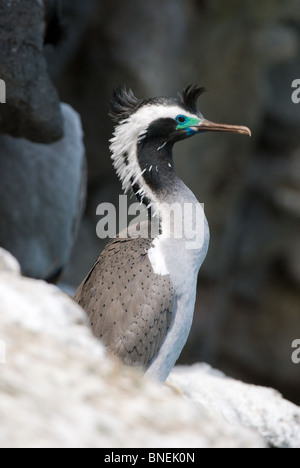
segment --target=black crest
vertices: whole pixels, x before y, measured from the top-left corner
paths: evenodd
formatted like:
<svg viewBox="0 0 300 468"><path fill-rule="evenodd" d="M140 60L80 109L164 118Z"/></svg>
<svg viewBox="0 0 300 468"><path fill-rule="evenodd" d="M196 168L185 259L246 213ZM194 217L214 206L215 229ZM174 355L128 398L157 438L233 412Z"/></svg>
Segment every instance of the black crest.
<svg viewBox="0 0 300 468"><path fill-rule="evenodd" d="M127 118L134 112L135 112L140 105L141 101L137 99L134 95L133 91L131 89L127 90L125 86L121 86L123 87L118 88L113 91L113 96L110 102L109 113L110 117L116 122L119 122Z"/></svg>
<svg viewBox="0 0 300 468"><path fill-rule="evenodd" d="M110 102L109 113L110 117L117 123L128 118L133 113L141 106L146 104L153 103L157 104L170 105L177 101L180 104L190 112L194 114L200 114L197 105L197 101L200 95L206 91L206 89L202 87L192 86L190 85L184 89L178 96L179 100L169 98L153 98L145 100L138 100L131 89L127 90L126 86L119 87L113 91L113 96Z"/></svg>
<svg viewBox="0 0 300 468"><path fill-rule="evenodd" d="M199 112L197 104L197 101L200 95L207 91L205 87L200 87L189 85L191 86L185 87L181 93L179 93L179 99L182 104L192 113L194 114L198 114Z"/></svg>

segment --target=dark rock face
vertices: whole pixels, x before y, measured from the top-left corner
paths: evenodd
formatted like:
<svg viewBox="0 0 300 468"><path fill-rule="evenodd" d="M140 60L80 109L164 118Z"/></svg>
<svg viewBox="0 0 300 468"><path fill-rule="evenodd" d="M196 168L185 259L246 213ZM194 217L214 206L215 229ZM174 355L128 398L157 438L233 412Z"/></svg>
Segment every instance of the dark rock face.
<svg viewBox="0 0 300 468"><path fill-rule="evenodd" d="M23 139L16 139L7 135L0 136L0 172L1 176L0 193L0 218L1 222L0 237L0 245L11 252L20 262L23 274L27 276L49 280L53 279L63 268L68 260L79 225L84 206L85 186L85 154L81 124L78 114L69 106L63 104L62 111L64 119L64 138L54 144L44 145L30 142Z"/></svg>
<svg viewBox="0 0 300 468"><path fill-rule="evenodd" d="M35 142L46 143L55 141L63 136L63 125L58 95L48 75L46 62L43 54L44 34L44 9L43 2L36 0L17 0L11 1L5 0L0 2L0 78L6 82L7 92L6 104L0 107L0 133L6 133L16 137L26 138Z"/></svg>

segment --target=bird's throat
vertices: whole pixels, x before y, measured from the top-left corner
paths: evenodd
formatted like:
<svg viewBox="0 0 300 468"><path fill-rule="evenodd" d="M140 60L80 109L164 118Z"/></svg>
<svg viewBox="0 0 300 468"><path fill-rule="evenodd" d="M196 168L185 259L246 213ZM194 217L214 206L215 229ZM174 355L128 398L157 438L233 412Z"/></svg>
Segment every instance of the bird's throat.
<svg viewBox="0 0 300 468"><path fill-rule="evenodd" d="M133 187L134 192L139 200L145 204L148 210L149 220L159 227L159 234L165 238L181 240L185 242L197 228L199 217L197 210L200 204L194 195L177 175L174 168L172 149L172 145L160 139L144 139L137 146L137 160L141 172L141 176ZM202 215L202 207L200 211Z"/></svg>
<svg viewBox="0 0 300 468"><path fill-rule="evenodd" d="M157 200L163 200L166 194L172 195L175 183L179 179L175 172L174 167L172 150L173 148L171 144L162 139L146 139L139 142L137 146L137 159L141 170L142 176L139 182L139 185L144 186L152 196L148 197Z"/></svg>

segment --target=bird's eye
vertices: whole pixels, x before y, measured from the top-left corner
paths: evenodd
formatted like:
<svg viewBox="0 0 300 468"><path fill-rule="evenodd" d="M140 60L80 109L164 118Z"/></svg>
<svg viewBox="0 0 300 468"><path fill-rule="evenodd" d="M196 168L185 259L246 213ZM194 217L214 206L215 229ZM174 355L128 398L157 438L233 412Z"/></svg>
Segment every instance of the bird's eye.
<svg viewBox="0 0 300 468"><path fill-rule="evenodd" d="M177 122L181 124L185 122L186 122L187 119L186 116L182 115L179 115L175 118L176 122Z"/></svg>

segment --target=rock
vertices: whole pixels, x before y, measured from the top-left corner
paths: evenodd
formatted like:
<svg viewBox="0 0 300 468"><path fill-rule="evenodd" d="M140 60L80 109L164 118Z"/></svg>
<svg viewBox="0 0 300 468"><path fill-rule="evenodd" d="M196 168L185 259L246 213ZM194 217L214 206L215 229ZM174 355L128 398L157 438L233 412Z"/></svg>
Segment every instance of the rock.
<svg viewBox="0 0 300 468"><path fill-rule="evenodd" d="M44 0L46 21L45 42L45 55L47 62L49 73L52 79L56 77L62 72L72 59L80 47L83 35L90 26L90 22L95 18L94 6L99 4L98 0Z"/></svg>
<svg viewBox="0 0 300 468"><path fill-rule="evenodd" d="M300 447L300 408L285 400L275 390L247 384L234 380L204 364L175 368L168 380L169 387L162 387L155 382L144 378L133 369L125 368L118 362L110 359L106 354L101 344L91 333L84 313L74 302L55 287L42 282L21 277L16 267L0 268L0 346L5 348L6 360L0 361L1 370L0 393L0 447L174 447L250 447L265 447L266 442L275 447ZM7 251L0 250L0 265L18 264Z"/></svg>
<svg viewBox="0 0 300 468"><path fill-rule="evenodd" d="M0 61L1 65L0 78L6 82L7 92L6 104L1 106L0 121L0 133L6 133L16 137L26 138L36 142L47 143L55 141L63 136L63 123L59 103L58 95L48 75L47 66L43 53L44 33L44 7L43 2L35 0L29 0L25 3L21 0L5 0L0 3Z"/></svg>
<svg viewBox="0 0 300 468"><path fill-rule="evenodd" d="M69 105L61 105L62 113L64 117L64 138L56 143L45 145L30 142L24 139L16 139L7 135L0 136L0 170L2 182L0 186L0 217L1 221L0 240L0 245L11 252L18 260L25 275L37 278L50 279L60 272L68 260L79 225L84 204L86 181L83 133L79 116Z"/></svg>
<svg viewBox="0 0 300 468"><path fill-rule="evenodd" d="M20 274L21 273L21 269L19 264L17 260L8 252L2 248L0 246L0 272L2 271L18 273Z"/></svg>
<svg viewBox="0 0 300 468"><path fill-rule="evenodd" d="M21 277L15 272L0 271L0 343L5 344L6 363L0 363L1 372L0 389L0 447L101 447L105 448L124 447L265 447L263 440L251 431L228 423L205 408L188 401L176 392L144 378L133 369L127 369L106 356L100 342L94 338L88 326L85 314L75 303L56 288L43 282Z"/></svg>
<svg viewBox="0 0 300 468"><path fill-rule="evenodd" d="M239 424L244 427L250 428L261 435L268 443L277 448L300 448L300 408L282 398L280 394L273 389L246 384L227 377L219 371L213 370L210 366L203 364L197 364L192 366L175 368L168 381L179 389L198 406L211 410L232 424Z"/></svg>

